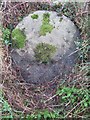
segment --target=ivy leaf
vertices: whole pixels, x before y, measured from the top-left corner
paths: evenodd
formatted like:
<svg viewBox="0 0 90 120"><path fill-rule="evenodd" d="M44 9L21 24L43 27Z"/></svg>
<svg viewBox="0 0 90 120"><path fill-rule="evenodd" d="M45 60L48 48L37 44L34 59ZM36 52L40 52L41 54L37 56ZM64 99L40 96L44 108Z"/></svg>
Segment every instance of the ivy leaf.
<svg viewBox="0 0 90 120"><path fill-rule="evenodd" d="M37 115L38 120L41 120L42 115L40 114Z"/></svg>
<svg viewBox="0 0 90 120"><path fill-rule="evenodd" d="M47 111L44 112L44 117L45 119L50 118L50 113Z"/></svg>
<svg viewBox="0 0 90 120"><path fill-rule="evenodd" d="M9 41L7 40L5 40L5 44L8 45L9 43Z"/></svg>
<svg viewBox="0 0 90 120"><path fill-rule="evenodd" d="M88 107L88 103L86 101L84 104L85 107Z"/></svg>
<svg viewBox="0 0 90 120"><path fill-rule="evenodd" d="M49 113L51 114L51 118L55 118L56 117L55 113Z"/></svg>

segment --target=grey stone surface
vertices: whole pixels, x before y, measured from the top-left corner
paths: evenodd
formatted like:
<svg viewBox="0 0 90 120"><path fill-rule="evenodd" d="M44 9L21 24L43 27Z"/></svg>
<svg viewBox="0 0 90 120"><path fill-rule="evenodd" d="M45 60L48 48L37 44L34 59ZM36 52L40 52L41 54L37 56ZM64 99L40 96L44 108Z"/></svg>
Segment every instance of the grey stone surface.
<svg viewBox="0 0 90 120"><path fill-rule="evenodd" d="M53 79L54 79L54 77L58 75L63 76L61 75L69 74L71 70L75 64L76 60L76 54L74 54L70 56L68 56L76 50L76 47L74 41L76 41L79 36L79 33L76 27L72 21L70 21L70 19L65 16L57 16L57 13L55 12L43 11L37 11L33 13L34 14L38 14L39 18L37 19L32 19L31 16L32 14L30 14L21 21L16 27L22 30L23 29L26 35L26 40L25 47L22 49L17 49L13 50L12 55L13 60L16 65L20 66L21 73L24 79L28 82L36 83L40 83L44 81L49 81ZM53 56L52 58L53 64L51 61L50 63L46 65L37 63L34 56L35 55L34 50L37 44L42 42L44 43L48 43L57 47L57 51L56 52ZM39 32L42 24L43 14L47 12L50 13L50 22L54 27L54 28L51 33L47 33L46 36L40 36ZM60 18L62 18L61 23L60 20L59 22Z"/></svg>
<svg viewBox="0 0 90 120"><path fill-rule="evenodd" d="M24 46L23 50L31 55L32 60L36 59L34 57L34 51L33 51L37 44L42 42L51 44L56 46L57 47L57 51L55 55L56 56L53 56L54 59L57 60L55 59L59 60L59 57L62 55L66 54L67 50L72 46L75 44L73 43L72 43L77 37L77 30L73 22L70 21L67 17L63 16L61 17L63 18L61 22L59 21L60 19L60 17L58 17L56 12L49 12L48 10L47 13L50 13L50 23L55 27L52 31L51 33L47 33L46 36L40 36L39 34L40 28L42 24L43 14L47 11L45 11L38 11L34 12L34 14L38 14L39 16L39 18L37 19L32 19L31 16L33 14L31 14L25 18L24 18L22 22L20 22L16 28L20 28L22 30L23 28L27 38L26 39L27 41L25 47ZM16 51L19 53L22 57L23 54L20 49Z"/></svg>

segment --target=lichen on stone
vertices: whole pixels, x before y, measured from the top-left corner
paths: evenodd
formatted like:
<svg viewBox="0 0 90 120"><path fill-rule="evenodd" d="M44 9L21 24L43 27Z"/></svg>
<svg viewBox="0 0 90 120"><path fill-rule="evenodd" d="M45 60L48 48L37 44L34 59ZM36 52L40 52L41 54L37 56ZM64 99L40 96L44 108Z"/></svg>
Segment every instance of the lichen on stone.
<svg viewBox="0 0 90 120"><path fill-rule="evenodd" d="M45 43L41 43L37 44L37 45L34 51L35 53L36 62L37 61L43 63L48 63L49 62L56 51L56 47L52 45Z"/></svg>
<svg viewBox="0 0 90 120"><path fill-rule="evenodd" d="M19 29L14 29L12 32L12 43L13 47L15 47L19 49L19 48L23 48L25 44L26 37L24 33L24 32Z"/></svg>
<svg viewBox="0 0 90 120"><path fill-rule="evenodd" d="M34 19L38 19L38 15L36 14L34 14L30 16L32 17L30 18Z"/></svg>
<svg viewBox="0 0 90 120"><path fill-rule="evenodd" d="M48 13L44 13L43 15L43 19L42 24L40 28L40 34L41 36L45 36L47 32L48 33L52 33L51 32L53 29L54 28L53 25L52 25L48 22L50 22L50 14Z"/></svg>

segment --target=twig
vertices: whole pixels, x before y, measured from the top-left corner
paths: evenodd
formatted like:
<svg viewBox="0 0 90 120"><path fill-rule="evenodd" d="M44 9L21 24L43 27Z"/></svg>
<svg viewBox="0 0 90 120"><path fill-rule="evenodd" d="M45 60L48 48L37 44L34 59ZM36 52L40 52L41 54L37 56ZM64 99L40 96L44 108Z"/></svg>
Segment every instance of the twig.
<svg viewBox="0 0 90 120"><path fill-rule="evenodd" d="M70 104L70 100L65 106L65 107L69 105Z"/></svg>
<svg viewBox="0 0 90 120"><path fill-rule="evenodd" d="M86 13L90 14L88 11L82 11L84 12L77 13L76 17L77 17L82 14L86 14Z"/></svg>
<svg viewBox="0 0 90 120"><path fill-rule="evenodd" d="M74 107L71 111L70 109L70 113L69 111L66 116L65 115L65 119L73 110L83 102L85 101L83 100L81 101L75 106Z"/></svg>
<svg viewBox="0 0 90 120"><path fill-rule="evenodd" d="M75 51L68 55L68 57L69 57L74 54L86 47L86 46L83 47Z"/></svg>
<svg viewBox="0 0 90 120"><path fill-rule="evenodd" d="M45 101L43 102L45 103L56 97L58 94L56 94L54 95Z"/></svg>

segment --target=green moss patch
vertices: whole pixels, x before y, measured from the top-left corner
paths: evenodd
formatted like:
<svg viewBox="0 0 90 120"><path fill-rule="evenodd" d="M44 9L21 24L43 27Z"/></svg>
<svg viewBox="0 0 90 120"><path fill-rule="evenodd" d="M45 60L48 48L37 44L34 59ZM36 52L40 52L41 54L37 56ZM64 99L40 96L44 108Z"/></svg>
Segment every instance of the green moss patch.
<svg viewBox="0 0 90 120"><path fill-rule="evenodd" d="M38 19L38 15L36 14L34 14L30 16L32 17L30 18L34 19Z"/></svg>
<svg viewBox="0 0 90 120"><path fill-rule="evenodd" d="M47 32L48 33L52 33L51 32L53 29L54 28L53 25L52 25L48 22L50 22L50 14L48 13L44 13L43 15L43 19L42 24L40 30L40 34L41 36L45 36Z"/></svg>
<svg viewBox="0 0 90 120"><path fill-rule="evenodd" d="M40 43L36 46L35 51L35 57L38 62L47 63L51 60L52 55L56 52L56 47L52 45L45 43Z"/></svg>
<svg viewBox="0 0 90 120"><path fill-rule="evenodd" d="M50 14L48 13L44 13L43 16L43 22L48 23L50 22Z"/></svg>
<svg viewBox="0 0 90 120"><path fill-rule="evenodd" d="M25 44L25 41L26 37L24 33L22 33L24 32L19 29L14 29L12 32L12 43L13 47L15 47L19 49L19 48L23 48Z"/></svg>
<svg viewBox="0 0 90 120"><path fill-rule="evenodd" d="M61 16L59 22L62 22L63 18Z"/></svg>

